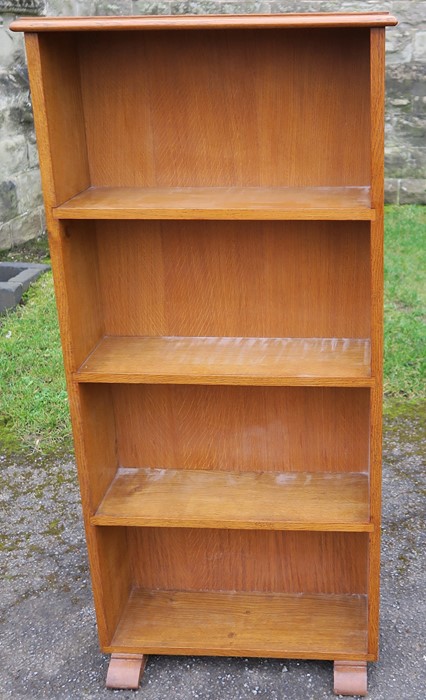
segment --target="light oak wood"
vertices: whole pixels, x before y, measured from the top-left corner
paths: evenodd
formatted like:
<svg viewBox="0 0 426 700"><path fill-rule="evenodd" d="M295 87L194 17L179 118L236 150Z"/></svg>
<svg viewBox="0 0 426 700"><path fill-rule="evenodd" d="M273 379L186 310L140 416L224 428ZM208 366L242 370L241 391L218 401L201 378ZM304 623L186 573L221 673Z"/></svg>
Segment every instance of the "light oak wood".
<svg viewBox="0 0 426 700"><path fill-rule="evenodd" d="M367 622L365 596L348 596L294 595L260 595L253 593L147 591L137 590L132 593L111 645L111 650L144 649L148 653L229 655L236 656L263 656L291 658L311 658L330 659L367 656L366 641Z"/></svg>
<svg viewBox="0 0 426 700"><path fill-rule="evenodd" d="M266 188L256 187L238 188L234 187L224 188L217 187L209 188L118 188L92 187L80 193L53 210L54 217L60 219L189 219L304 220L375 220L375 211L371 208L369 187L315 188Z"/></svg>
<svg viewBox="0 0 426 700"><path fill-rule="evenodd" d="M301 14L293 13L278 15L226 15L193 16L189 15L171 16L96 17L88 17L22 18L12 23L11 27L12 31L38 32L49 31L93 31L118 30L197 29L203 28L222 29L238 27L254 28L277 27L285 28L338 27L382 27L395 25L397 21L393 16L386 12L368 12L364 13L317 13Z"/></svg>
<svg viewBox="0 0 426 700"><path fill-rule="evenodd" d="M368 506L368 475L361 473L326 473L292 472L282 473L155 469L151 468L139 469L120 468L110 488L91 521L94 525L225 528L295 530L371 531Z"/></svg>
<svg viewBox="0 0 426 700"><path fill-rule="evenodd" d="M194 386L181 385L115 385L111 387L114 408L119 465L126 467L157 466L173 468L251 471L266 471L366 472L369 464L369 389L347 388Z"/></svg>
<svg viewBox="0 0 426 700"><path fill-rule="evenodd" d="M106 681L106 687L110 689L138 689L140 682L146 663L147 658L146 655L134 654L125 654L116 653L112 654L108 669Z"/></svg>
<svg viewBox="0 0 426 700"><path fill-rule="evenodd" d="M368 222L347 222L163 221L105 221L96 223L100 289L106 336L178 336L288 338L370 338L370 234ZM81 222L67 222L72 241L73 228Z"/></svg>
<svg viewBox="0 0 426 700"><path fill-rule="evenodd" d="M377 385L371 392L370 419L370 458L371 484L370 488L371 514L376 526L374 535L370 537L369 558L369 650L377 659L379 642L380 561L381 482L382 452L382 405L383 383L383 304L384 270L383 234L384 228L384 115L385 81L385 36L372 28L370 53L371 75L371 167L372 196L377 205L377 219L371 226L371 322L372 366L374 374L377 378Z"/></svg>
<svg viewBox="0 0 426 700"><path fill-rule="evenodd" d="M133 527L127 529L129 554L133 563L134 586L147 591L164 590L177 591L231 591L269 593L350 594L366 594L368 585L368 533L220 529ZM112 528L99 527L104 533Z"/></svg>
<svg viewBox="0 0 426 700"><path fill-rule="evenodd" d="M35 105L43 105L43 111L36 106L34 116L40 159L43 190L49 225L52 208L90 185L90 179L79 72L79 58L75 41L68 35L60 35L52 36L27 34L25 40L28 63L31 68L30 79L32 98ZM50 234L53 238L58 228L49 226Z"/></svg>
<svg viewBox="0 0 426 700"><path fill-rule="evenodd" d="M242 338L156 337L105 337L83 363L74 376L78 382L199 384L266 385L372 386L375 381L370 375L370 342L364 339L310 338Z"/></svg>
<svg viewBox="0 0 426 700"><path fill-rule="evenodd" d="M340 187L345 186L368 187L370 174L369 30L348 27L342 30L320 29L310 32L308 42L305 30L258 29L254 34L241 28L231 32L206 30L145 32L142 40L137 32L97 32L78 35L82 93L88 154L92 187Z"/></svg>
<svg viewBox="0 0 426 700"><path fill-rule="evenodd" d="M334 692L339 695L362 696L367 696L367 663L364 661L334 661Z"/></svg>

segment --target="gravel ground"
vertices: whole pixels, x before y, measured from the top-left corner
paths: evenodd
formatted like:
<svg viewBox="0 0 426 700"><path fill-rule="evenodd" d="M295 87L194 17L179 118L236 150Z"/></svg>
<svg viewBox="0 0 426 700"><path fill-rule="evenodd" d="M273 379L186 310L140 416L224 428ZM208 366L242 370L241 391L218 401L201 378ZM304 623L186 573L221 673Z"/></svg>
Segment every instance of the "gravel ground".
<svg viewBox="0 0 426 700"><path fill-rule="evenodd" d="M128 698L150 700L247 700L255 697L264 700L327 700L335 697L332 691L332 664L328 662L286 660L173 657L150 657L139 691L107 691L104 687L108 658L99 652L73 459L47 459L34 455L26 458L2 455L0 450L0 509L3 525L0 554L2 580L0 591L1 619L0 700L42 699L61 700L123 700ZM426 700L426 639L424 498L426 491L425 405L421 410L389 419L385 427L381 629L381 661L369 665L369 697L373 700Z"/></svg>

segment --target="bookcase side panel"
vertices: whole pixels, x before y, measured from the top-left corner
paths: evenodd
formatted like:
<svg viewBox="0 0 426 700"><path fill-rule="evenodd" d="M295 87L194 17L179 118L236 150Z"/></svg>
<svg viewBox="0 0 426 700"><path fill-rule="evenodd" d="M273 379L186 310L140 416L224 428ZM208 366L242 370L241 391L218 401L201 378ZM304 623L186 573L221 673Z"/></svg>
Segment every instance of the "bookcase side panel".
<svg viewBox="0 0 426 700"><path fill-rule="evenodd" d="M385 32L376 28L370 31L371 113L371 184L372 202L377 212L376 219L371 225L371 314L372 330L371 334L372 366L372 373L376 380L376 384L371 393L370 482L370 499L371 519L376 527L370 537L369 560L369 580L368 603L369 637L368 644L369 652L377 658L379 639L380 564L381 484L382 456L382 414L383 392L383 298L384 276L384 131L385 67Z"/></svg>
<svg viewBox="0 0 426 700"><path fill-rule="evenodd" d="M35 122L44 196L48 225L52 207L65 201L90 185L90 180L80 80L80 69L75 36L62 32L58 34L48 35L26 34L26 49Z"/></svg>

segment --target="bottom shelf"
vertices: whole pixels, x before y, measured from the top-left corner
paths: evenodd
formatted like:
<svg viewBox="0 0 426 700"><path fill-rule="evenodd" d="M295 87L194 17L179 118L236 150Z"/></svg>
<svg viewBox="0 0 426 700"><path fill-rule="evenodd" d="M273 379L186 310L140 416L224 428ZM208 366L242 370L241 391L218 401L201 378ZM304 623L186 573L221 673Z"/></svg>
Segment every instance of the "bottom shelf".
<svg viewBox="0 0 426 700"><path fill-rule="evenodd" d="M369 659L367 652L367 599L365 595L283 594L169 591L147 591L135 589L131 594L110 647L104 649L106 653L117 652L160 654L242 656L326 659Z"/></svg>

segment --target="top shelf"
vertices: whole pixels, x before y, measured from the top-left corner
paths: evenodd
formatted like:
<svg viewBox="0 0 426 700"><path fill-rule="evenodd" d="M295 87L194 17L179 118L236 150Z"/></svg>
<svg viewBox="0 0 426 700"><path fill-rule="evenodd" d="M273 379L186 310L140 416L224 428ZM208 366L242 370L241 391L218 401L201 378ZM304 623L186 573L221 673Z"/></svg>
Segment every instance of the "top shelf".
<svg viewBox="0 0 426 700"><path fill-rule="evenodd" d="M262 15L212 15L206 16L190 15L168 16L78 17L23 18L12 23L10 28L14 31L36 32L47 31L151 30L166 29L170 30L187 29L193 29L274 28L361 27L379 27L392 26L398 24L396 18L386 12L368 12L364 13L325 13Z"/></svg>
<svg viewBox="0 0 426 700"><path fill-rule="evenodd" d="M55 219L175 219L300 220L375 220L375 210L371 208L370 187L212 187L158 188L90 187L53 209Z"/></svg>

